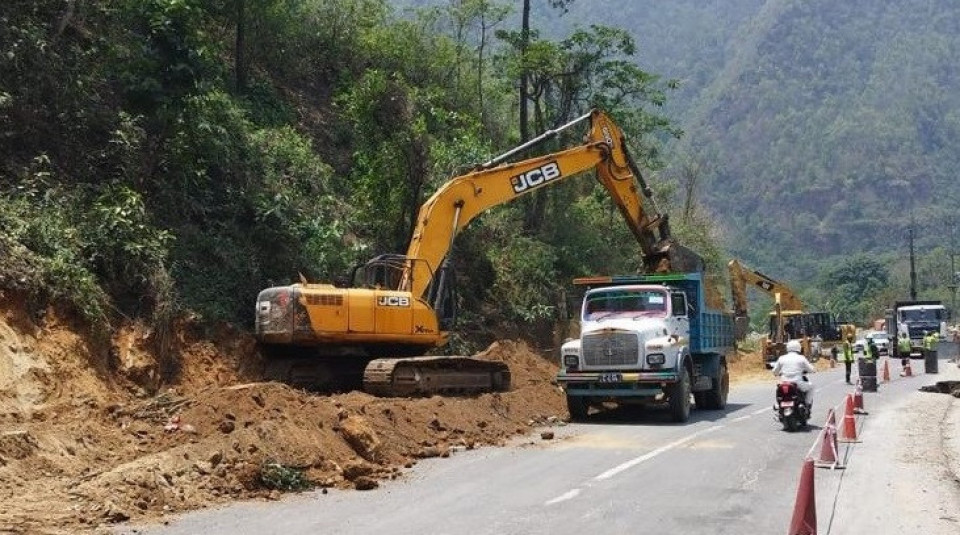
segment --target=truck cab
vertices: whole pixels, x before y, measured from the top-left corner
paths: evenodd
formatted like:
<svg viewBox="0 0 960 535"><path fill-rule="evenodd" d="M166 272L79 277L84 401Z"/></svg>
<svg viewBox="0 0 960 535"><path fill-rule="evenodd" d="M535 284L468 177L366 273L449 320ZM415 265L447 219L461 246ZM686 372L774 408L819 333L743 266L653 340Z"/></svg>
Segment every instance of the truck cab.
<svg viewBox="0 0 960 535"><path fill-rule="evenodd" d="M919 354L923 345L923 339L926 332L931 332L937 334L941 341L946 339L948 314L946 307L939 301L898 301L888 312L887 328L890 335L898 338L905 333L911 340L912 354Z"/></svg>
<svg viewBox="0 0 960 535"><path fill-rule="evenodd" d="M565 365L582 371L597 370L634 370L641 369L660 370L669 362L676 363L676 353L681 346L680 341L689 337L689 324L685 295L663 286L638 285L634 286L619 286L590 290L583 299L581 315L581 338L567 342L562 349ZM666 353L671 353L669 360Z"/></svg>

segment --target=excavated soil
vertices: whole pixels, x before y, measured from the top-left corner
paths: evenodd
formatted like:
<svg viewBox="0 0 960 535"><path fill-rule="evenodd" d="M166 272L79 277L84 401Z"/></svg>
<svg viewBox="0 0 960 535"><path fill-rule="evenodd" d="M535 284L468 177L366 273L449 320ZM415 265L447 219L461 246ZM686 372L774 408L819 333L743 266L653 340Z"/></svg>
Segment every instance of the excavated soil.
<svg viewBox="0 0 960 535"><path fill-rule="evenodd" d="M96 342L80 328L50 309L40 318L26 315L15 299L0 294L0 533L69 533L100 532L121 521L161 519L165 515L241 499L277 499L285 489L307 486L372 489L382 480L400 477L421 458L449 456L459 450L506 443L509 438L542 426L562 425L567 416L563 396L553 381L557 366L521 342L502 340L491 345L479 357L508 363L514 383L511 392L470 397L378 398L359 392L335 395L314 395L278 383L256 381L261 361L251 335L226 327L207 333L188 321L179 322L165 341L167 359L156 358L157 334L137 323L122 327L108 341ZM734 381L743 380L762 367L755 355L748 355L730 366Z"/></svg>

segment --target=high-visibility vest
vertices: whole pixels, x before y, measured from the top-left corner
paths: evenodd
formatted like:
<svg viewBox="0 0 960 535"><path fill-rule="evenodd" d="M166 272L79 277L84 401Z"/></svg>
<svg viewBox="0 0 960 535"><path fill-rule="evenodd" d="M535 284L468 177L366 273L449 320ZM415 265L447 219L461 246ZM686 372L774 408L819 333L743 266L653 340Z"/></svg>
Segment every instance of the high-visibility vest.
<svg viewBox="0 0 960 535"><path fill-rule="evenodd" d="M924 339L924 348L928 350L933 350L936 346L936 342L938 341L939 337L933 334L929 334Z"/></svg>
<svg viewBox="0 0 960 535"><path fill-rule="evenodd" d="M898 350L902 353L909 353L912 348L910 339L906 337L902 337L898 339Z"/></svg>
<svg viewBox="0 0 960 535"><path fill-rule="evenodd" d="M842 360L845 362L854 362L853 348L851 343L848 341L843 343Z"/></svg>

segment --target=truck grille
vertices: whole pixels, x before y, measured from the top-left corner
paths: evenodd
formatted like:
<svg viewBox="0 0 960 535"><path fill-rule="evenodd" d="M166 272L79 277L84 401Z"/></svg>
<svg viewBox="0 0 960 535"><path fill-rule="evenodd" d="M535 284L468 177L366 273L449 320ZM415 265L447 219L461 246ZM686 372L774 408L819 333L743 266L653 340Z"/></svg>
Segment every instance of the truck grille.
<svg viewBox="0 0 960 535"><path fill-rule="evenodd" d="M582 342L583 359L586 366L616 366L637 365L639 357L639 350L638 336L633 333L601 333L597 334L589 334L583 337Z"/></svg>

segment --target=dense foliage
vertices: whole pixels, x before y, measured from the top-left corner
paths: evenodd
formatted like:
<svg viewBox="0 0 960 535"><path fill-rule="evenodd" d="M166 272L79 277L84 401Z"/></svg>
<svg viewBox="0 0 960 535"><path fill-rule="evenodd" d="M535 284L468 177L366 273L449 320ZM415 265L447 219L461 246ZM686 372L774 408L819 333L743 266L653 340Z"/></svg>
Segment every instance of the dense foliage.
<svg viewBox="0 0 960 535"><path fill-rule="evenodd" d="M673 84L636 67L634 38L622 30L597 25L552 41L534 34L528 52L521 56L506 20L510 6L481 0L452 2L399 19L384 0L9 0L0 5L0 284L27 292L38 306L55 299L73 304L89 321L106 326L120 314L167 322L176 312L191 311L205 319L250 323L253 299L261 288L296 280L298 274L327 281L375 253L404 252L420 203L451 175L518 143L514 91L518 71L525 70L533 81L534 130L553 128L599 104L616 117L648 168L659 166L658 140L678 134L658 112ZM578 274L633 271L640 265L636 243L594 180L575 180L481 216L454 245L466 321L476 327L530 323L556 317L565 283ZM707 220L685 217L680 231L694 237ZM664 207L674 200L668 187L662 191Z"/></svg>

